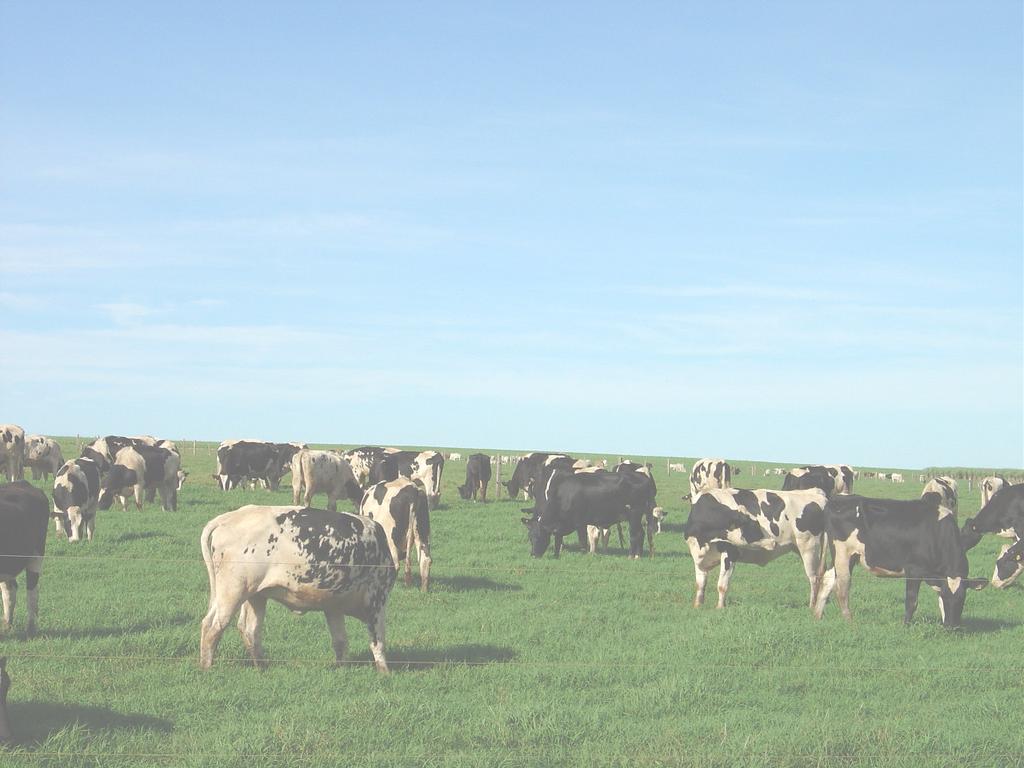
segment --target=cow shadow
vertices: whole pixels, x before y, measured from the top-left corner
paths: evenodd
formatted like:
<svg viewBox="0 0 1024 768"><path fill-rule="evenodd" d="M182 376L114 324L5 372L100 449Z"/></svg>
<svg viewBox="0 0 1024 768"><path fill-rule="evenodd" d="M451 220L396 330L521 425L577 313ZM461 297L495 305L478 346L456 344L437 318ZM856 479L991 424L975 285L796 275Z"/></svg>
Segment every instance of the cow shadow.
<svg viewBox="0 0 1024 768"><path fill-rule="evenodd" d="M425 671L441 666L467 664L480 665L512 662L518 654L511 648L501 646L478 644L464 644L445 648L429 649L416 649L388 651L388 666L392 671L417 672ZM359 654L359 660L365 659L369 663L371 659L369 653Z"/></svg>
<svg viewBox="0 0 1024 768"><path fill-rule="evenodd" d="M684 522L676 523L663 522L661 526L661 532L679 533L683 533L685 524Z"/></svg>
<svg viewBox="0 0 1024 768"><path fill-rule="evenodd" d="M166 627L187 625L197 622L196 616L184 614L178 614L173 617L167 619L156 621L141 622L118 627L106 627L49 629L43 628L39 630L38 637L53 639L83 639L92 638L97 639L124 636L131 634L142 634L152 630Z"/></svg>
<svg viewBox="0 0 1024 768"><path fill-rule="evenodd" d="M142 532L133 532L125 533L111 540L111 543L122 543L153 538L166 538L170 535L164 532L150 531L144 531Z"/></svg>
<svg viewBox="0 0 1024 768"><path fill-rule="evenodd" d="M1001 619L979 618L964 617L961 621L961 628L966 632L979 632L981 633L1015 629L1021 626L1021 622L1017 621L1010 621Z"/></svg>
<svg viewBox="0 0 1024 768"><path fill-rule="evenodd" d="M518 584L503 582L498 582L485 577L465 576L458 576L454 577L432 577L431 583L444 586L449 591L455 592L478 591L521 591L522 587Z"/></svg>
<svg viewBox="0 0 1024 768"><path fill-rule="evenodd" d="M171 721L140 714L123 713L103 707L85 706L73 706L36 701L28 702L9 701L8 710L14 739L12 745L32 751L45 743L51 736L67 729L77 727L92 733L108 732L114 730L144 730L169 733L174 729Z"/></svg>

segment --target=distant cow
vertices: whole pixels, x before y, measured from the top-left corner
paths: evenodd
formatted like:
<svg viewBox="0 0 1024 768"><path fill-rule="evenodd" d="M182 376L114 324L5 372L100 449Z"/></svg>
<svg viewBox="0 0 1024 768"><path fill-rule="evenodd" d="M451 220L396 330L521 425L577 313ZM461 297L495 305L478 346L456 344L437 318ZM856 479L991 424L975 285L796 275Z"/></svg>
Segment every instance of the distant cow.
<svg viewBox="0 0 1024 768"><path fill-rule="evenodd" d="M53 496L55 525L57 533L65 535L71 543L85 538L91 541L94 531L96 513L101 485L99 465L94 461L85 457L67 461L58 471L54 479Z"/></svg>
<svg viewBox="0 0 1024 768"><path fill-rule="evenodd" d="M291 464L292 456L306 446L301 443L275 443L253 440L228 440L221 443L217 451L217 471L214 477L222 490L226 491L240 486L247 478L256 481L273 491L277 491L281 479Z"/></svg>
<svg viewBox="0 0 1024 768"><path fill-rule="evenodd" d="M25 454L25 432L20 426L9 424L0 425L0 467L6 467L6 475L11 482L22 479Z"/></svg>
<svg viewBox="0 0 1024 768"><path fill-rule="evenodd" d="M730 488L732 476L740 473L740 468L734 468L722 459L702 459L695 463L691 472L689 483L690 493L688 497L691 503L695 502L701 493L708 490Z"/></svg>
<svg viewBox="0 0 1024 768"><path fill-rule="evenodd" d="M959 626L968 588L981 590L988 580L968 578L968 562L952 511L938 503L934 494L922 499L911 501L869 498L853 495L836 495L825 507L825 531L833 562L831 569L823 573L814 611L817 618L821 618L831 592L835 589L843 617L850 619L849 594L851 569L859 559L873 575L904 578L906 582L904 623L909 623L916 609L920 585L924 581L938 593L940 613L945 627Z"/></svg>
<svg viewBox="0 0 1024 768"><path fill-rule="evenodd" d="M36 633L38 618L38 585L45 548L46 535L49 517L49 504L46 494L24 481L17 481L0 486L0 597L2 597L4 627L9 630L12 624L17 592L17 576L24 570L26 574L26 585L28 596L28 618L26 632L29 637Z"/></svg>
<svg viewBox="0 0 1024 768"><path fill-rule="evenodd" d="M976 516L965 521L961 534L966 549L973 548L986 533L1008 538L1019 539L1024 537L1024 483L1014 485L1006 485L994 494L990 500L980 510Z"/></svg>
<svg viewBox="0 0 1024 768"><path fill-rule="evenodd" d="M24 466L31 469L33 480L48 479L51 474L55 474L65 462L59 444L51 438L39 435L27 435L25 441Z"/></svg>
<svg viewBox="0 0 1024 768"><path fill-rule="evenodd" d="M476 502L478 491L482 502L486 502L487 487L491 478L491 460L488 455L481 453L475 453L468 457L466 467L466 480L464 485L458 487L458 491L462 499L467 500L471 498Z"/></svg>
<svg viewBox="0 0 1024 768"><path fill-rule="evenodd" d="M261 644L261 631L268 599L273 599L295 612L324 611L337 662L342 662L348 646L344 620L348 614L364 622L370 633L370 646L377 670L388 672L385 654L385 606L397 574L383 527L370 519L346 513L284 506L245 506L212 519L204 528L200 541L210 586L209 609L201 624L200 664L205 670L211 666L221 635L240 608L238 626L251 659L259 668L266 665Z"/></svg>
<svg viewBox="0 0 1024 768"><path fill-rule="evenodd" d="M799 554L810 586L810 606L814 605L823 544L823 510L828 500L824 492L816 488L801 490L783 491L730 489L712 489L701 494L694 503L683 534L694 562L696 589L693 605L698 608L703 604L708 572L720 566L718 584L718 608L724 608L731 578L737 562L751 563L762 566L782 555L791 552Z"/></svg>
<svg viewBox="0 0 1024 768"><path fill-rule="evenodd" d="M121 501L122 509L126 509L129 495L134 497L136 509L141 512L145 493L146 461L134 446L127 446L118 451L113 464L101 482L101 491L97 507L102 510L108 510L117 496Z"/></svg>
<svg viewBox="0 0 1024 768"><path fill-rule="evenodd" d="M510 498L515 498L521 491L526 499L533 495L535 483L540 477L542 469L546 462L555 459L567 459L571 463L576 460L564 454L558 454L534 452L521 457L517 462L510 480L503 483Z"/></svg>
<svg viewBox="0 0 1024 768"><path fill-rule="evenodd" d="M894 483L901 484L905 482L902 473L897 473L889 473L888 478Z"/></svg>
<svg viewBox="0 0 1024 768"><path fill-rule="evenodd" d="M1008 484L1004 478L997 476L988 476L983 479L980 484L981 496L981 506L984 507L998 491Z"/></svg>
<svg viewBox="0 0 1024 768"><path fill-rule="evenodd" d="M362 489L356 480L350 464L342 455L329 451L304 449L298 454L299 467L301 474L301 486L304 490L303 502L308 506L315 495L322 493L327 494L327 508L332 512L336 511L338 498L347 498L358 507L363 495ZM297 493L295 480L293 476L293 494ZM293 503L298 505L299 499L293 495Z"/></svg>
<svg viewBox="0 0 1024 768"><path fill-rule="evenodd" d="M686 473L687 471L686 465L682 463L670 463L668 466L668 471L673 472Z"/></svg>
<svg viewBox="0 0 1024 768"><path fill-rule="evenodd" d="M447 460L452 461L461 461L462 457L461 453L453 452L448 454Z"/></svg>
<svg viewBox="0 0 1024 768"><path fill-rule="evenodd" d="M392 558L397 566L401 561L405 561L405 585L412 585L411 564L414 544L417 548L422 591L427 592L431 562L430 551L430 526L427 496L421 483L401 477L391 481L379 483L366 490L359 506L359 514L372 519L384 528Z"/></svg>
<svg viewBox="0 0 1024 768"><path fill-rule="evenodd" d="M997 560L991 582L994 587L1002 589L1013 583L1024 570L1024 539L1019 539L1015 543L1003 547Z"/></svg>
<svg viewBox="0 0 1024 768"><path fill-rule="evenodd" d="M930 493L935 494L940 505L949 509L953 512L955 517L958 512L958 501L957 484L954 478L946 476L941 476L930 479L924 487L921 498Z"/></svg>

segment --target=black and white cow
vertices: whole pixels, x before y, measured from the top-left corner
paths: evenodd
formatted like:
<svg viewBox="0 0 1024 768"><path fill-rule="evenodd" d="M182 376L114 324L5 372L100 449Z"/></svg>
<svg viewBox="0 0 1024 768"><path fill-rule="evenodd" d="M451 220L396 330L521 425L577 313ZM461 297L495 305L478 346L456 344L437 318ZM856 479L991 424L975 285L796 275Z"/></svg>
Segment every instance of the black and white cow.
<svg viewBox="0 0 1024 768"><path fill-rule="evenodd" d="M179 487L179 481L184 482L180 475L180 468L181 458L177 451L160 446L149 446L141 445L134 448L145 460L145 476L144 480L147 502L152 502L159 492L162 507L164 511L177 511L177 494Z"/></svg>
<svg viewBox="0 0 1024 768"><path fill-rule="evenodd" d="M998 491L1008 484L1002 476L989 476L982 479L980 486L981 498L981 506L984 507Z"/></svg>
<svg viewBox="0 0 1024 768"><path fill-rule="evenodd" d="M432 450L422 451L403 450L389 452L377 460L371 468L369 478L372 484L393 480L400 476L422 481L431 508L436 508L440 502L442 477L444 465L444 457L440 452Z"/></svg>
<svg viewBox="0 0 1024 768"><path fill-rule="evenodd" d="M7 709L7 697L11 682L6 669L6 658L0 656L0 746L6 745L12 741L12 733L9 716Z"/></svg>
<svg viewBox="0 0 1024 768"><path fill-rule="evenodd" d="M46 535L49 517L49 503L45 494L25 481L17 481L0 486L0 593L2 597L4 626L8 630L12 624L17 592L17 576L24 570L26 574L26 585L28 596L28 616L26 632L29 637L36 633L38 618L38 586L45 548Z"/></svg>
<svg viewBox="0 0 1024 768"><path fill-rule="evenodd" d="M819 489L829 498L836 494L836 478L823 466L811 466L790 469L784 476L782 490L789 491Z"/></svg>
<svg viewBox="0 0 1024 768"><path fill-rule="evenodd" d="M142 511L146 485L146 462L139 450L132 446L126 446L118 451L112 465L101 481L101 491L98 502L98 509L108 510L117 497L121 500L122 509L126 509L129 496L133 497L137 511Z"/></svg>
<svg viewBox="0 0 1024 768"><path fill-rule="evenodd" d="M521 457L517 462L510 480L503 483L510 498L514 498L522 491L524 500L533 496L536 481L540 478L543 468L548 462L567 459L570 465L576 460L564 454L534 452Z"/></svg>
<svg viewBox="0 0 1024 768"><path fill-rule="evenodd" d="M733 467L724 460L720 459L701 459L692 466L689 482L689 488L690 492L688 498L693 504L702 492L714 489L723 489L731 487L732 476L740 474L740 469Z"/></svg>
<svg viewBox="0 0 1024 768"><path fill-rule="evenodd" d="M19 426L11 424L2 424L0 428L0 467L5 469L8 480L12 482L23 478L23 472L25 453L25 430Z"/></svg>
<svg viewBox="0 0 1024 768"><path fill-rule="evenodd" d="M422 484L404 477L393 480L379 483L367 489L360 503L359 514L372 519L384 528L392 558L397 565L405 560L405 583L408 587L412 583L411 566L413 547L417 548L422 592L428 591L430 567L432 562L430 554L430 523L427 496Z"/></svg>
<svg viewBox="0 0 1024 768"><path fill-rule="evenodd" d="M530 510L532 516L521 520L528 527L532 555L539 558L543 555L554 536L556 558L560 553L563 538L567 533L578 532L581 542L587 540L587 526L606 529L621 521L629 522L631 557L638 558L642 555L645 520L651 557L654 557L654 525L655 489L650 477L638 472L618 472L574 473L558 469L550 477L537 497L535 508Z"/></svg>
<svg viewBox="0 0 1024 768"><path fill-rule="evenodd" d="M968 578L968 563L953 511L939 504L933 494L919 500L897 500L870 498L854 495L837 495L827 502L824 513L826 538L833 562L832 567L822 575L814 611L816 618L821 618L830 595L834 588L844 618L850 619L849 594L852 567L859 561L875 576L904 578L906 583L904 623L909 623L916 609L921 583L926 583L938 593L940 614L945 627L959 626L968 589L982 589L988 580Z"/></svg>
<svg viewBox="0 0 1024 768"><path fill-rule="evenodd" d="M961 534L965 549L971 549L979 542L982 536L987 533L1014 539L1024 538L1024 483L1014 485L1006 485L994 494L987 504L982 507L976 516L965 521Z"/></svg>
<svg viewBox="0 0 1024 768"><path fill-rule="evenodd" d="M240 486L248 479L258 482L273 491L277 491L281 479L291 465L293 455L307 446L301 443L276 443L253 440L225 440L219 446L217 452L217 472L213 477L217 480L220 488L226 491Z"/></svg>
<svg viewBox="0 0 1024 768"><path fill-rule="evenodd" d="M388 455L399 453L399 449L376 446L363 446L345 451L341 454L349 461L357 481L361 487L365 488L372 484L370 480L370 474L375 464L382 460Z"/></svg>
<svg viewBox="0 0 1024 768"><path fill-rule="evenodd" d="M79 458L66 462L57 473L54 480L53 495L55 527L58 535L64 534L71 543L85 538L91 541L94 531L96 514L101 484L99 465L89 458Z"/></svg>
<svg viewBox="0 0 1024 768"><path fill-rule="evenodd" d="M59 444L51 438L39 435L28 435L25 439L25 449L24 466L32 469L32 476L34 480L47 480L51 474L55 474L65 462Z"/></svg>
<svg viewBox="0 0 1024 768"><path fill-rule="evenodd" d="M1019 539L1015 543L1003 547L996 562L991 584L998 589L1006 588L1015 581L1024 570L1024 539Z"/></svg>
<svg viewBox="0 0 1024 768"><path fill-rule="evenodd" d="M479 453L470 454L466 463L466 480L464 485L458 487L458 491L462 499L476 501L478 492L482 502L486 503L487 487L491 479L491 458L487 454Z"/></svg>
<svg viewBox="0 0 1024 768"><path fill-rule="evenodd" d="M201 624L200 665L206 670L212 665L218 641L237 611L242 639L255 665L262 668L266 663L261 644L261 631L269 598L296 612L324 611L337 661L342 663L347 647L345 616L352 616L364 622L369 630L371 650L377 670L388 672L385 654L385 607L397 574L383 527L372 520L352 514L290 506L248 506L217 516L204 527L200 542L210 584L209 609Z"/></svg>
<svg viewBox="0 0 1024 768"><path fill-rule="evenodd" d="M720 566L718 584L718 608L724 608L730 582L737 562L750 563L762 566L784 554L794 552L801 558L810 586L810 606L814 604L823 549L823 510L828 500L824 492L816 488L789 491L726 489L714 489L703 492L694 503L683 533L694 563L696 586L694 608L703 605L708 572Z"/></svg>
<svg viewBox="0 0 1024 768"><path fill-rule="evenodd" d="M308 506L316 494L324 493L328 496L327 507L332 512L337 509L338 498L347 498L358 507L363 495L363 490L356 480L350 464L343 455L329 451L305 449L297 453L302 482L297 486L303 488L303 502ZM297 485L293 477L293 493L295 495ZM299 500L297 496L293 495L293 503L298 504Z"/></svg>
<svg viewBox="0 0 1024 768"><path fill-rule="evenodd" d="M951 510L956 517L958 510L958 492L956 480L947 476L939 476L931 479L925 484L921 498L930 493L936 496L937 503Z"/></svg>

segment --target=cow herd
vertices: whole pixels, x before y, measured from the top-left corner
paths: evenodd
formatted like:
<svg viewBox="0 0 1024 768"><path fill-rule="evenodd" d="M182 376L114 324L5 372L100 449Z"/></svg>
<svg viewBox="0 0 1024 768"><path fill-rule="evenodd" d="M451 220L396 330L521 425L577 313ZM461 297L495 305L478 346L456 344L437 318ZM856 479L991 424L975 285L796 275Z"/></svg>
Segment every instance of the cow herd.
<svg viewBox="0 0 1024 768"><path fill-rule="evenodd" d="M285 506L247 505L211 519L199 537L210 586L209 609L201 624L200 662L209 668L222 634L235 616L246 648L257 666L265 663L260 637L268 600L276 600L295 612L323 611L339 662L347 650L344 616L354 616L366 624L375 666L385 672L385 606L403 561L406 585L413 583L412 560L417 559L420 589L429 590L431 562L431 511L439 506L445 458L440 452L365 446L342 452L312 449L306 444L229 439L217 447L215 481L223 492L248 485L276 490L290 471L293 504ZM681 529L696 572L693 606L702 606L709 574L718 568L718 608L724 608L737 564L763 565L789 552L799 556L808 585L808 607L820 618L832 593L848 619L851 572L858 561L872 574L906 580L904 621L911 621L922 583L935 590L944 626L960 625L967 591L984 587L989 581L968 576L966 552L989 533L1013 539L999 554L990 583L1001 589L1024 572L1024 487L993 476L982 481L982 509L959 527L957 482L949 477L929 478L919 500L867 498L852 493L858 473L847 465L809 465L785 471L782 490L733 488L739 469L723 459L702 459L689 472L690 515ZM38 624L38 586L49 519L69 542L93 539L97 512L115 503L140 510L158 496L165 512L177 509L178 495L187 476L174 442L150 437L104 436L83 447L79 457L65 462L55 441L0 424L0 462L11 482L0 487L0 576L5 626L12 622L19 573L26 571L29 635ZM505 491L533 502L523 510L531 556L560 555L566 535L577 534L581 551L607 550L613 527L624 545L622 523L626 523L629 557L655 556L655 540L665 517L651 465L622 460L612 466L557 453L531 453L517 458ZM492 457L476 452L465 458L466 480L458 489L461 499L485 502L492 475ZM28 467L38 481L54 474L52 498L20 479ZM338 500L348 499L354 512L338 512ZM325 510L310 506L319 495L326 496ZM685 473L683 464L668 467Z"/></svg>

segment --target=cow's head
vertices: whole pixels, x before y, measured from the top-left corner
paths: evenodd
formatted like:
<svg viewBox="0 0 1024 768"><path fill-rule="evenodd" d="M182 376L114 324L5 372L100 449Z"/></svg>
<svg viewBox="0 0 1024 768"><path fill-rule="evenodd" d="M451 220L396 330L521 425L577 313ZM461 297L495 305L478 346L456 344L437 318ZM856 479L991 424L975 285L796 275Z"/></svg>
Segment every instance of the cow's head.
<svg viewBox="0 0 1024 768"><path fill-rule="evenodd" d="M1012 584L1024 570L1024 539L1018 539L1014 544L1003 547L997 560L991 581L992 586L999 589L1005 588Z"/></svg>
<svg viewBox="0 0 1024 768"><path fill-rule="evenodd" d="M531 548L531 556L538 558L542 557L550 544L551 538L554 531L548 526L536 512L536 510L524 509L523 512L533 512L534 514L530 517L524 517L520 519L527 528Z"/></svg>
<svg viewBox="0 0 1024 768"><path fill-rule="evenodd" d="M941 605L942 621L943 626L949 628L956 628L960 626L963 611L968 590L982 590L989 584L986 579L957 577L955 578L947 578L939 583L939 587L933 586L938 592Z"/></svg>
<svg viewBox="0 0 1024 768"><path fill-rule="evenodd" d="M472 490L469 484L467 484L458 486L457 489L461 499L465 500L469 500L472 496Z"/></svg>
<svg viewBox="0 0 1024 768"><path fill-rule="evenodd" d="M119 464L114 464L101 485L101 492L99 498L98 508L102 510L108 510L113 502L115 496L137 484L139 480L135 471Z"/></svg>
<svg viewBox="0 0 1024 768"><path fill-rule="evenodd" d="M660 533L661 531L662 522L667 514L665 510L660 505L653 508L651 515L651 518L655 533Z"/></svg>
<svg viewBox="0 0 1024 768"><path fill-rule="evenodd" d="M179 469L177 473L177 483L176 490L180 491L189 474L187 471L181 470Z"/></svg>

